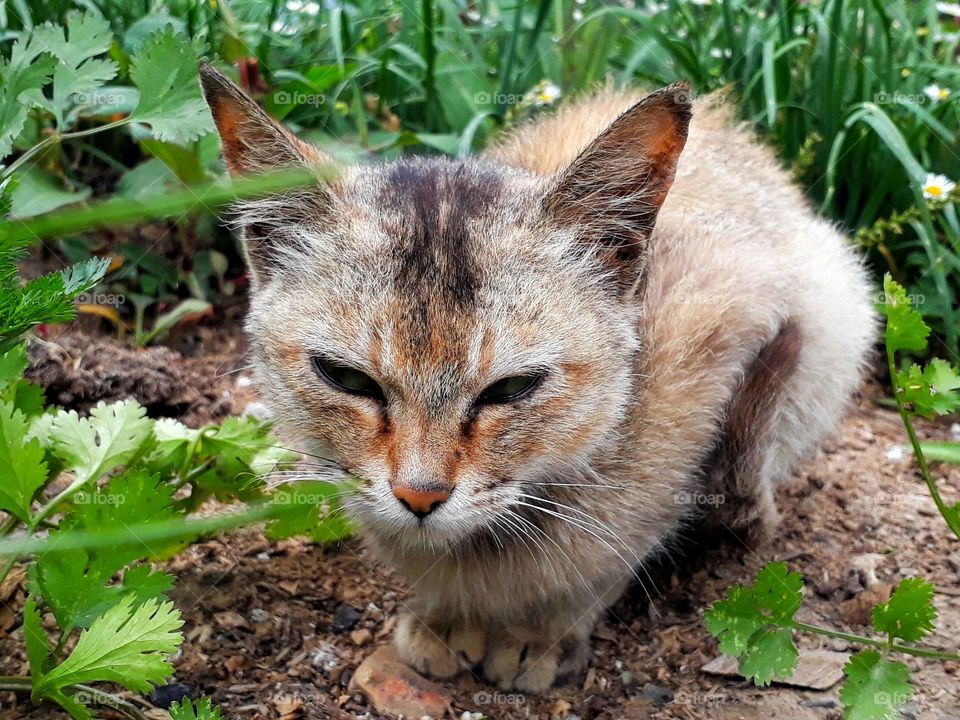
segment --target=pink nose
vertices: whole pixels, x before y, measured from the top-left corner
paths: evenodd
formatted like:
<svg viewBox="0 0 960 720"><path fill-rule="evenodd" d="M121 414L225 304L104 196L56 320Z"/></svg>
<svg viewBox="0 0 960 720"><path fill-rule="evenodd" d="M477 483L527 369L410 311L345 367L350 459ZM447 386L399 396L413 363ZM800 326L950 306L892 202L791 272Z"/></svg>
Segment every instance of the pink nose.
<svg viewBox="0 0 960 720"><path fill-rule="evenodd" d="M414 489L408 486L396 485L393 489L393 494L403 506L420 518L425 517L447 500L450 494L450 488L423 490Z"/></svg>

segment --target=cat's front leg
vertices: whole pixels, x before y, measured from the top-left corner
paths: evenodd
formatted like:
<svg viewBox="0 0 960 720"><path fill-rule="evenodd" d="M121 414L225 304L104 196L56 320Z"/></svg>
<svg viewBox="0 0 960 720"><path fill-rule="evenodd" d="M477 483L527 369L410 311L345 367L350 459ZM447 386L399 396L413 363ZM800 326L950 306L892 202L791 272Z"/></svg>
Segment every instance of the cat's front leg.
<svg viewBox="0 0 960 720"><path fill-rule="evenodd" d="M486 644L486 634L484 629L478 625L465 623L438 611L424 611L413 605L401 613L396 630L395 643L402 660L421 673L443 678L450 677L462 670L478 666L485 654Z"/></svg>

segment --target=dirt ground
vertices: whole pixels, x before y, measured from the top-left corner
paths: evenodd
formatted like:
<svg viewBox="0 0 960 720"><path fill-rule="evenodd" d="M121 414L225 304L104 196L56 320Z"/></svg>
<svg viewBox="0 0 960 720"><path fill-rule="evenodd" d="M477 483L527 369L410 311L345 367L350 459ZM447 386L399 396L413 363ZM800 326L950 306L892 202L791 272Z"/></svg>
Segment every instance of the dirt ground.
<svg viewBox="0 0 960 720"><path fill-rule="evenodd" d="M819 691L777 685L760 690L738 678L706 674L701 668L718 654L702 623L702 611L736 582L748 582L766 561L784 560L805 578L807 591L799 619L841 630L868 633L869 610L899 579L920 574L937 584L939 617L932 645L956 651L960 637L960 543L953 541L912 467L904 433L895 414L863 398L834 439L778 494L783 523L771 545L752 551L733 540L683 561L683 570L660 568L652 603L635 587L608 612L593 636L594 655L588 671L544 697L496 694L480 679L467 674L441 685L457 718L634 718L838 720L842 717L836 686ZM159 706L184 694L211 696L230 718L380 718L362 695L347 686L359 663L391 636L395 613L408 595L406 584L353 539L334 547L317 547L297 540L273 544L252 531L192 547L167 565L180 578L172 597L185 616L185 644L175 660L176 679L153 698ZM134 394L156 415L171 414L195 425L233 413L262 410L253 392L240 341L233 330L197 329L167 347L134 352L98 334L88 321L65 331L53 329L33 352L34 377L50 387L51 400L82 409L99 400ZM908 660L917 690L904 715L925 720L960 719L960 668L958 664ZM24 592L15 590L0 609L0 674L24 674L27 668L17 614ZM26 697L0 692L0 720L67 717L51 707L33 708ZM960 469L935 466L946 497L960 498ZM800 637L801 647L848 651L845 641ZM921 425L924 437L946 439L953 433L948 423Z"/></svg>

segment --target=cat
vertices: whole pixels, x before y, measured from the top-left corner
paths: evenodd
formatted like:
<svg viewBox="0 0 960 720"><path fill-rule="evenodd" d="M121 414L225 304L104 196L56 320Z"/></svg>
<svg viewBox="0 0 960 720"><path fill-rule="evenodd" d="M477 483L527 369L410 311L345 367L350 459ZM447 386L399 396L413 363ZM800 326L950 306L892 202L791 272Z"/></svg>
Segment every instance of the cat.
<svg viewBox="0 0 960 720"><path fill-rule="evenodd" d="M736 122L715 96L694 101L687 85L677 84L649 93L603 90L514 129L478 158L422 157L358 166L341 165L287 131L218 71L204 65L200 78L232 174L296 166L317 168L320 181L308 188L239 204L236 210L253 279L246 329L263 394L272 401L280 424L309 447L320 449L360 485L344 507L371 547L408 577L416 593L399 619L395 640L401 658L421 672L444 678L476 666L501 689L537 693L587 665L591 632L599 616L683 528L717 527L761 539L776 523L773 488L836 427L867 366L875 330L869 275L836 227L815 216L773 155Z"/></svg>

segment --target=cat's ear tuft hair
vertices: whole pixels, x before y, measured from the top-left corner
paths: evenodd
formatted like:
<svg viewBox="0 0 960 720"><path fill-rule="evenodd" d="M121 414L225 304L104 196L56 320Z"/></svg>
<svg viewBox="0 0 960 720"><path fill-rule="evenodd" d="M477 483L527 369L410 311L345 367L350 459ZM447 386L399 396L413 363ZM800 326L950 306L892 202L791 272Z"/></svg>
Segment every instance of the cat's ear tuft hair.
<svg viewBox="0 0 960 720"><path fill-rule="evenodd" d="M624 287L632 288L643 276L648 243L659 211L673 182L679 156L685 144L692 111L690 87L685 83L676 83L652 93L623 113L563 170L544 199L544 209L552 222L576 228L583 242L612 264Z"/></svg>
<svg viewBox="0 0 960 720"><path fill-rule="evenodd" d="M200 83L221 139L223 155L232 174L263 172L271 169L290 168L306 165L329 164L329 159L309 144L300 141L274 120L252 99L233 82L209 64L201 63L199 67Z"/></svg>

